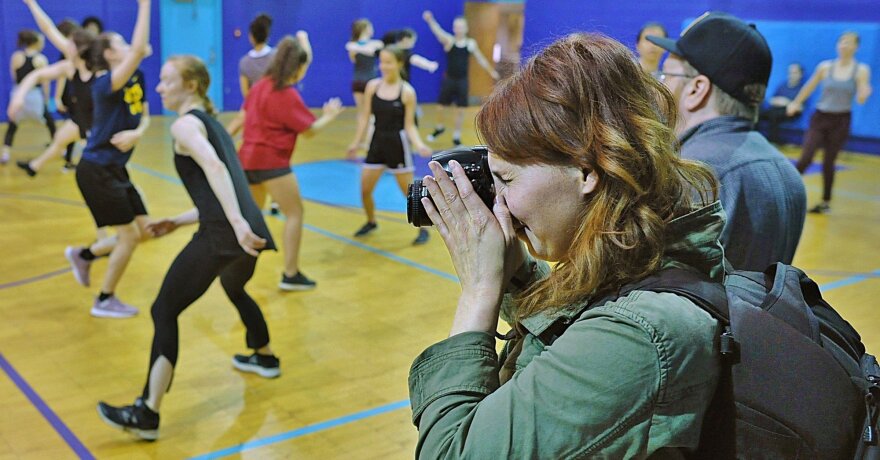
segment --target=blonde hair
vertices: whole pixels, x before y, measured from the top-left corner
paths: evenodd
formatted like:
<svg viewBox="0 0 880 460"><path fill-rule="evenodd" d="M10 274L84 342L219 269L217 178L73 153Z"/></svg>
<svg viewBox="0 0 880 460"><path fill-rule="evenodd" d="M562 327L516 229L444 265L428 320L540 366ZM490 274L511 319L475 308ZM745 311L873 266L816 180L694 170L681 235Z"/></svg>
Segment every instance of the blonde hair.
<svg viewBox="0 0 880 460"><path fill-rule="evenodd" d="M206 112L210 115L215 115L216 112L212 102L207 94L208 89L210 85L210 75L203 61L198 57L191 55L177 55L169 58L167 61L173 63L179 72L184 83L189 82L196 82L196 95L201 98L204 104Z"/></svg>
<svg viewBox="0 0 880 460"><path fill-rule="evenodd" d="M587 297L615 290L624 284L641 278L659 269L666 241L666 226L673 218L686 214L697 198L705 204L715 200L717 186L711 171L699 163L680 159L674 129L676 114L673 97L663 84L641 70L628 49L617 41L598 34L573 34L555 42L527 62L524 67L497 88L477 115L477 129L492 153L513 164L545 164L574 167L598 173L597 185L580 211L581 218L570 248L550 276L532 286L518 299L517 321L545 310L557 309Z"/></svg>

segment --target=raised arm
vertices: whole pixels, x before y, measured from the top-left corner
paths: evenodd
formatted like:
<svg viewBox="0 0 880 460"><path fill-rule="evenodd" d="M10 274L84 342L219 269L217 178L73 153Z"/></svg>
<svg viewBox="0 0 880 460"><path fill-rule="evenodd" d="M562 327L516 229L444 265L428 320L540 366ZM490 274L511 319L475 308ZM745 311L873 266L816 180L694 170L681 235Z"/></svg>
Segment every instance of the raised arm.
<svg viewBox="0 0 880 460"><path fill-rule="evenodd" d="M477 44L475 39L471 38L468 41L468 47L480 66L488 72L492 78L496 80L499 79L499 75L495 69L489 63L480 50Z"/></svg>
<svg viewBox="0 0 880 460"><path fill-rule="evenodd" d="M443 45L444 49L451 47L454 41L454 37L443 29L436 20L430 10L423 11L423 18L429 26L432 32L440 43Z"/></svg>
<svg viewBox="0 0 880 460"><path fill-rule="evenodd" d="M304 77L313 59L313 55L311 46L307 32L300 30L296 32L296 38L302 48L306 54L306 62L302 66L300 72L300 79Z"/></svg>
<svg viewBox="0 0 880 460"><path fill-rule="evenodd" d="M824 61L818 65L818 66L805 85L801 89L792 102L788 104L786 111L787 115L790 116L803 111L803 104L810 96L824 77L830 67L830 63L828 61Z"/></svg>
<svg viewBox="0 0 880 460"><path fill-rule="evenodd" d="M36 0L23 0L25 4L29 9L38 27L51 43L64 54L67 59L74 59L77 54L76 48L73 42L62 34L57 28L51 19L40 6Z"/></svg>
<svg viewBox="0 0 880 460"><path fill-rule="evenodd" d="M861 63L856 76L856 83L857 87L856 100L858 104L864 104L873 91L870 82L870 66Z"/></svg>
<svg viewBox="0 0 880 460"><path fill-rule="evenodd" d="M132 42L129 51L118 66L111 73L111 84L113 92L121 89L138 68L141 62L150 53L149 40L150 18L150 0L138 0L138 14L134 29L132 36Z"/></svg>
<svg viewBox="0 0 880 460"><path fill-rule="evenodd" d="M211 188L218 200L227 219L233 228L240 245L244 251L253 256L258 256L258 250L265 246L266 241L253 233L249 224L242 215L240 207L229 172L225 164L220 160L216 151L207 138L205 128L201 121L191 115L185 115L174 122L171 128L172 137L180 148L180 153L191 157L203 170Z"/></svg>

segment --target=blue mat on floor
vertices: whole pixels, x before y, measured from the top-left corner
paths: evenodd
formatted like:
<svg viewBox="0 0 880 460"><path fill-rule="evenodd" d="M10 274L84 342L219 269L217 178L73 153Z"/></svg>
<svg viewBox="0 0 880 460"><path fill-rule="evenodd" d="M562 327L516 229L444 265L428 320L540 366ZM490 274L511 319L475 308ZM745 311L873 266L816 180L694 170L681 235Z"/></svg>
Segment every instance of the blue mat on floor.
<svg viewBox="0 0 880 460"><path fill-rule="evenodd" d="M361 161L328 160L297 165L293 168L299 183L302 196L306 199L322 202L333 205L362 208L360 192ZM391 173L386 172L380 179L373 194L376 206L378 210L406 213L406 200L395 179ZM420 178L430 173L427 164L430 159L414 155L415 178Z"/></svg>

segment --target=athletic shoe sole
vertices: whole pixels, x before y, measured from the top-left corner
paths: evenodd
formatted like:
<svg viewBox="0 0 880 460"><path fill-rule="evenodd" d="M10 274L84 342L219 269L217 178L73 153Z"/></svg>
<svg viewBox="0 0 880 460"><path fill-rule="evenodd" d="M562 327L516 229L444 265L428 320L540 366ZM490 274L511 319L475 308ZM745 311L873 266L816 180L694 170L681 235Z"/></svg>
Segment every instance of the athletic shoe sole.
<svg viewBox="0 0 880 460"><path fill-rule="evenodd" d="M100 403L97 406L97 411L100 418L109 425L130 433L146 441L154 441L158 439L158 429L148 430L124 426L117 423L107 417L101 409Z"/></svg>
<svg viewBox="0 0 880 460"><path fill-rule="evenodd" d="M315 289L317 285L312 285L296 284L280 282L279 285L279 289L286 291L306 291Z"/></svg>
<svg viewBox="0 0 880 460"><path fill-rule="evenodd" d="M247 363L241 363L233 358L232 363L235 368L240 371L244 372L248 372L257 374L265 378L276 378L280 376L280 368L265 368L261 366L256 365Z"/></svg>
<svg viewBox="0 0 880 460"><path fill-rule="evenodd" d="M72 247L67 247L65 250L65 256L71 266L72 271L76 281L81 285L88 288L90 284L88 279L84 279L81 273L76 268L76 263L75 258L79 256L75 253L77 252L78 248Z"/></svg>
<svg viewBox="0 0 880 460"><path fill-rule="evenodd" d="M131 313L127 313L111 311L106 310L92 307L90 314L95 317L102 318L117 318L115 319L130 318L136 316L138 312Z"/></svg>

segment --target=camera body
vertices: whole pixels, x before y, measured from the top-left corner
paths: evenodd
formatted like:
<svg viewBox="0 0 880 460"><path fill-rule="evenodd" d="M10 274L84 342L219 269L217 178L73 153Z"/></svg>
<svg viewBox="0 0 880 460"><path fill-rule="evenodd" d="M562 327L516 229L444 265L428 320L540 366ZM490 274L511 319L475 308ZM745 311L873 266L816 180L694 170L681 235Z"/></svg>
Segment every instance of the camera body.
<svg viewBox="0 0 880 460"><path fill-rule="evenodd" d="M433 154L431 160L438 162L451 178L452 176L449 166L449 160L455 160L462 166L476 193L491 210L495 197L494 184L488 163L488 149L484 146L475 146L473 147L460 147L439 152ZM417 227L421 227L433 225L421 202L422 197L430 197L427 188L423 185L421 180L416 180L408 187L407 200L407 221Z"/></svg>

